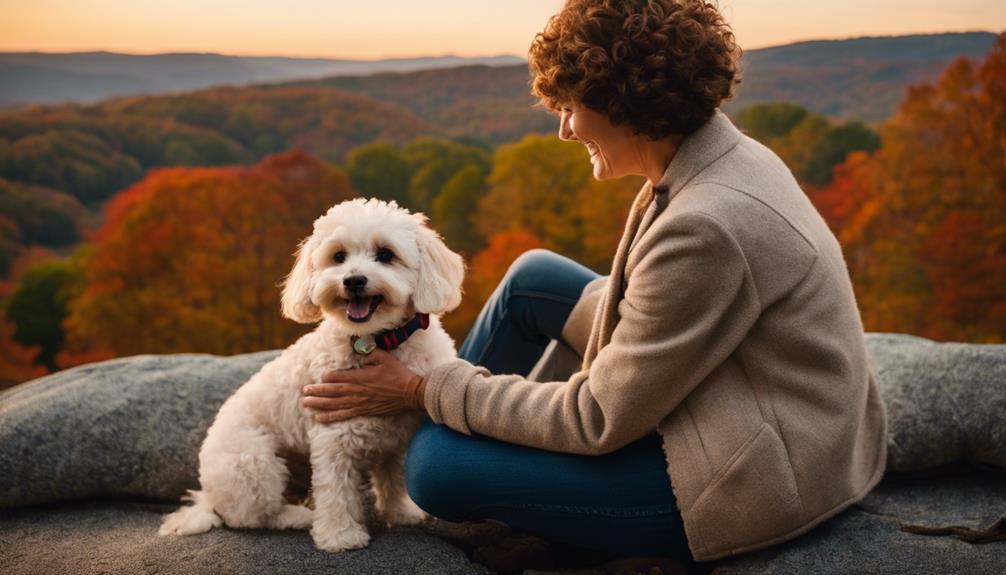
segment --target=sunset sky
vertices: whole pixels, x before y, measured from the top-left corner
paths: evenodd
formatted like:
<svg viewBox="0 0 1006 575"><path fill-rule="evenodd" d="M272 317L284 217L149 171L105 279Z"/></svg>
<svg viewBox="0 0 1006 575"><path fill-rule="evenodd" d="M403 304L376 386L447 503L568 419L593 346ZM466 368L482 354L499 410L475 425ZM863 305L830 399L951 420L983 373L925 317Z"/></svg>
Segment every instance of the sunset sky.
<svg viewBox="0 0 1006 575"><path fill-rule="evenodd" d="M193 0L0 0L0 51L75 51L104 50L134 53L183 52L215 52L240 55L275 55L367 59L450 54L473 56L508 54L524 56L531 40L550 15L560 8L563 0ZM808 39L971 30L1006 31L1006 0L724 0L721 5L743 48L750 49Z"/></svg>

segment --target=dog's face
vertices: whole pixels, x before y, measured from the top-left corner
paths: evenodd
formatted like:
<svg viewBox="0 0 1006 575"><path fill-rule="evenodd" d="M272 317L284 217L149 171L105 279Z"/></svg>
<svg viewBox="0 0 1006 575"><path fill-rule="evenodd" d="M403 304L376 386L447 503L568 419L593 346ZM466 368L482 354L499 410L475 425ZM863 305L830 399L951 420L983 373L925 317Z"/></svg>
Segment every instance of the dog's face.
<svg viewBox="0 0 1006 575"><path fill-rule="evenodd" d="M464 268L462 258L448 249L438 235L426 226L424 215L410 213L394 204L374 199L355 199L337 205L315 221L313 234L301 243L294 268L286 279L282 297L283 312L286 317L302 323L313 323L326 317L338 322L342 331L355 336L398 327L417 312L440 314L455 308L460 302Z"/></svg>

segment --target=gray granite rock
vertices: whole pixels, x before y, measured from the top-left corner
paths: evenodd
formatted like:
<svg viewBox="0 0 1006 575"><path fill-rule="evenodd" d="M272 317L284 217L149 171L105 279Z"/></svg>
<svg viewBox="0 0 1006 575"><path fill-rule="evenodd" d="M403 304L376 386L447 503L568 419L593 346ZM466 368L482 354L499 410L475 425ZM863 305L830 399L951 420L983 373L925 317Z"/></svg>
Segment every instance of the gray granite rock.
<svg viewBox="0 0 1006 575"><path fill-rule="evenodd" d="M867 344L873 359L888 417L888 470L913 471L960 460L984 463L1006 469L1006 345L987 345L956 343L938 343L922 338L898 334L867 334Z"/></svg>
<svg viewBox="0 0 1006 575"><path fill-rule="evenodd" d="M225 399L278 352L271 351L228 357L193 354L130 357L82 366L35 380L0 393L0 508L98 496L134 496L176 500L189 488L197 487L198 451L213 417Z"/></svg>
<svg viewBox="0 0 1006 575"><path fill-rule="evenodd" d="M243 531L215 529L205 534L189 537L158 537L160 515L171 507L142 505L106 500L19 509L6 512L0 522L0 571L6 575L56 575L79 574L127 575L141 574L178 575L245 575L262 573L271 575L404 574L488 574L487 569L469 560L462 551L439 538L417 529L396 529L376 534L368 548L335 555L316 549L309 535L302 531Z"/></svg>

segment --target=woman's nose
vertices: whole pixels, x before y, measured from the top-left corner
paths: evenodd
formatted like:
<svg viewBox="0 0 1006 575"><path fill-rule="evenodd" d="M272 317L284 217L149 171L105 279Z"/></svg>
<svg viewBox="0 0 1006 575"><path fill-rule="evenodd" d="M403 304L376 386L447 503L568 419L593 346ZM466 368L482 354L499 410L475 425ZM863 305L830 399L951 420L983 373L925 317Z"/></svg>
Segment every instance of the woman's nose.
<svg viewBox="0 0 1006 575"><path fill-rule="evenodd" d="M568 110L562 110L560 113L560 123L558 136L560 140L567 141L575 140L577 138L570 127L570 121L571 112Z"/></svg>

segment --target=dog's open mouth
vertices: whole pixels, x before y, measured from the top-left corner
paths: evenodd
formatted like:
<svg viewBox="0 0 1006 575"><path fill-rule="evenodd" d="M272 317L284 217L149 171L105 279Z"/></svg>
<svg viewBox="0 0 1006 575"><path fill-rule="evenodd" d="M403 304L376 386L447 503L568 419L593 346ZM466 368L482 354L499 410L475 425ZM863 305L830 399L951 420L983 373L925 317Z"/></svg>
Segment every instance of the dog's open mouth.
<svg viewBox="0 0 1006 575"><path fill-rule="evenodd" d="M369 320L384 299L382 295L375 295L371 296L351 296L347 301L346 313L349 320L358 323L363 323Z"/></svg>

